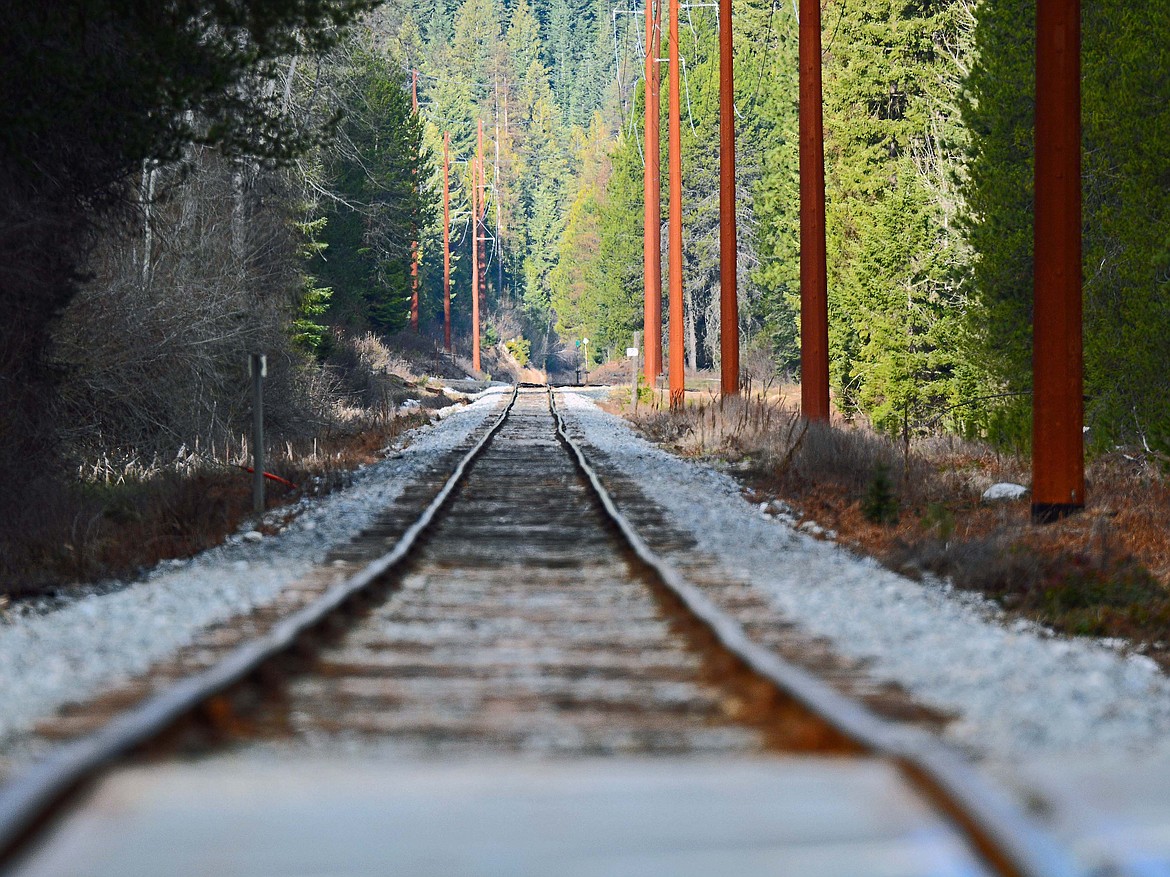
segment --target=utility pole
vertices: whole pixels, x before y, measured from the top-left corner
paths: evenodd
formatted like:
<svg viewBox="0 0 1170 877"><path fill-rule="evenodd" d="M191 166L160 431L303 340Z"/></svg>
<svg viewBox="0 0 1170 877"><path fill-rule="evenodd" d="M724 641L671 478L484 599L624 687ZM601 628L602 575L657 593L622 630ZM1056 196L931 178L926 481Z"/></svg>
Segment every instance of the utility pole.
<svg viewBox="0 0 1170 877"><path fill-rule="evenodd" d="M420 252L419 243L417 239L411 243L411 286L410 327L413 332L417 333L419 329L419 272ZM412 80L412 112L417 118L418 112L418 98L417 93L418 71L412 68L411 72ZM416 193L418 187L416 179ZM413 172L417 175L417 169Z"/></svg>
<svg viewBox="0 0 1170 877"><path fill-rule="evenodd" d="M720 263L721 280L720 311L721 391L724 396L737 395L740 389L739 336L737 284L737 248L735 162L735 123L733 61L732 0L719 0L720 28Z"/></svg>
<svg viewBox="0 0 1170 877"><path fill-rule="evenodd" d="M479 288L478 212L477 195L477 184L478 172L477 163L474 159L471 163L471 179L470 184L472 247L472 310L473 354L472 363L474 372L481 371Z"/></svg>
<svg viewBox="0 0 1170 877"><path fill-rule="evenodd" d="M493 181L496 188L495 203L495 212L496 228L495 235L497 259L497 301L502 300L503 288L503 249L502 226L502 201L500 185L501 172L500 155L500 111L499 76L497 71L495 79L495 132L494 145L495 159L493 169Z"/></svg>
<svg viewBox="0 0 1170 877"><path fill-rule="evenodd" d="M679 32L679 0L669 0L668 67L668 140L669 210L668 250L669 256L669 397L671 410L683 407L685 392L685 374L683 340L683 315L681 167L681 142Z"/></svg>
<svg viewBox="0 0 1170 877"><path fill-rule="evenodd" d="M799 43L800 93L799 112L800 193L801 381L801 412L806 419L828 422L829 416L827 276L823 129L821 25L820 0L800 0Z"/></svg>
<svg viewBox="0 0 1170 877"><path fill-rule="evenodd" d="M660 21L662 0L646 0L646 45L644 102L645 160L644 183L644 321L645 343L644 373L648 385L653 387L662 369L662 318L660 160L660 77L658 67L661 39Z"/></svg>
<svg viewBox="0 0 1170 877"><path fill-rule="evenodd" d="M1080 0L1038 0L1036 60L1033 368L1033 471L1032 516L1035 523L1048 523L1083 509L1084 501L1081 189L1080 37Z"/></svg>
<svg viewBox="0 0 1170 877"><path fill-rule="evenodd" d="M449 178L449 154L450 136L449 132L444 132L443 173L443 235L444 257L444 347L448 353L452 352L451 319L450 275L451 266L450 251L450 201Z"/></svg>
<svg viewBox="0 0 1170 877"><path fill-rule="evenodd" d="M480 236L479 252L480 258L479 268L480 274L479 286L481 299L481 314L486 309L487 285L486 219L487 215L486 198L486 183L485 164L483 152L483 123L480 119L478 126L477 160L479 195L477 221L477 232Z"/></svg>

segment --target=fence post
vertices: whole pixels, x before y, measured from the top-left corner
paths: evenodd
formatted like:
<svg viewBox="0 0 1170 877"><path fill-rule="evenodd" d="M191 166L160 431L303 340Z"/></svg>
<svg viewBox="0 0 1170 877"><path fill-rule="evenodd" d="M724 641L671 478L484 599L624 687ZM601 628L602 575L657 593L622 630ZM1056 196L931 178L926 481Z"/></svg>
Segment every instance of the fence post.
<svg viewBox="0 0 1170 877"><path fill-rule="evenodd" d="M266 355L258 353L250 354L249 372L252 379L253 401L253 500L254 512L258 517L265 512L264 455L263 401L263 380L266 375Z"/></svg>

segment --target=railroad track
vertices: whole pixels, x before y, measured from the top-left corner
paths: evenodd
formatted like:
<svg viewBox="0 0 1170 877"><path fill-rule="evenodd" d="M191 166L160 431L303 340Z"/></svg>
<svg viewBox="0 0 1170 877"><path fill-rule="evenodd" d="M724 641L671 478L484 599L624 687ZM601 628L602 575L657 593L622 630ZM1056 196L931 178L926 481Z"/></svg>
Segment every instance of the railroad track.
<svg viewBox="0 0 1170 877"><path fill-rule="evenodd" d="M496 420L473 436L469 449L452 456L450 477L424 479L407 499L278 605L210 633L152 677L45 723L42 732L68 740L26 774L0 790L0 856L10 856L77 790L109 765L131 753L336 737L378 740L429 752L476 751L570 754L657 754L870 753L889 759L956 825L997 873L1015 875L1072 874L1063 853L961 759L923 730L929 715L916 726L881 718L880 711L904 718L904 703L889 692L869 693L877 712L781 657L736 616L753 607L750 596L727 594L715 601L652 548L631 523L656 514L622 485L623 515L557 409L553 392L519 387Z"/></svg>

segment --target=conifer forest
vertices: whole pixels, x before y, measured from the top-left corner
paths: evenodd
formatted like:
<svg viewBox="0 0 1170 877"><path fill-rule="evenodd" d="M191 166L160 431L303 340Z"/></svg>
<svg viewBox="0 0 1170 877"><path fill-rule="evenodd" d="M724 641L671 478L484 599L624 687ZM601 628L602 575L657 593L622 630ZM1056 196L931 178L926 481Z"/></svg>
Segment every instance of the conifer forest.
<svg viewBox="0 0 1170 877"><path fill-rule="evenodd" d="M484 349L504 343L521 362L544 368L584 337L593 363L621 357L643 321L644 9L623 0L283 0L149 4L76 0L62 4L6 4L0 15L0 67L7 97L0 110L0 473L5 483L1 514L14 521L85 461L113 453L173 456L178 448L223 443L248 423L247 352L267 350L273 434L310 435L338 395L334 366L366 332L399 344L414 332L442 347L444 318L444 149L447 145L452 330L457 354L471 349L474 156L483 149ZM824 0L822 6L830 373L835 407L884 431L948 431L1026 449L1030 435L1035 3L1029 0ZM1170 452L1170 385L1170 181L1170 5L1101 0L1084 4L1082 49L1085 424L1090 449L1129 443ZM739 322L741 349L799 380L798 13L795 0L734 0ZM684 3L681 22L684 341L688 369L719 367L719 60L716 4ZM659 129L666 154L666 100ZM418 282L417 330L410 301Z"/></svg>

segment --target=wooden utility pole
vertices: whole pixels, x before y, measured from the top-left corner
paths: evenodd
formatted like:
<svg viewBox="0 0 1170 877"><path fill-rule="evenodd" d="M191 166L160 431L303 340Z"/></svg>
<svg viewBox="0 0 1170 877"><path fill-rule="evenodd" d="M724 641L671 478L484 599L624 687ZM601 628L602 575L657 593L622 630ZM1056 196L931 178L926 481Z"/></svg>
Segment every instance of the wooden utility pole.
<svg viewBox="0 0 1170 877"><path fill-rule="evenodd" d="M800 209L801 367L802 416L810 420L829 421L829 397L827 278L823 128L821 27L820 0L800 0L799 43L800 92L799 111Z"/></svg>
<svg viewBox="0 0 1170 877"><path fill-rule="evenodd" d="M660 166L660 80L658 62L661 46L661 0L646 0L646 45L644 102L645 160L644 183L644 319L645 341L644 373L648 384L653 387L662 370L662 312Z"/></svg>
<svg viewBox="0 0 1170 877"><path fill-rule="evenodd" d="M419 328L419 273L420 251L419 243L417 239L411 243L411 285L410 326L411 330L417 333ZM417 118L418 112L418 98L417 93L418 71L413 68L411 72L412 80L412 112Z"/></svg>
<svg viewBox="0 0 1170 877"><path fill-rule="evenodd" d="M473 341L472 346L473 354L472 358L473 370L477 372L481 371L479 284L478 206L477 200L478 180L477 160L472 160L471 165L470 196L471 202L472 272L472 323Z"/></svg>
<svg viewBox="0 0 1170 877"><path fill-rule="evenodd" d="M1033 471L1032 518L1037 523L1048 523L1084 508L1084 503L1081 190L1080 35L1080 0L1038 0L1036 59L1033 368Z"/></svg>
<svg viewBox="0 0 1170 877"><path fill-rule="evenodd" d="M450 252L450 198L449 175L449 153L450 137L449 132L444 132L443 170L443 235L444 257L444 347L449 354L452 350L451 319L450 276L451 265Z"/></svg>
<svg viewBox="0 0 1170 877"><path fill-rule="evenodd" d="M733 65L732 0L719 0L720 28L720 263L721 280L720 313L721 391L724 396L738 394L740 386L739 337L737 283L737 244L735 166L735 119Z"/></svg>
<svg viewBox="0 0 1170 877"><path fill-rule="evenodd" d="M669 0L668 65L668 158L669 192L668 246L669 298L669 396L671 409L681 408L684 402L685 390L685 374L683 340L683 279L681 179L681 129L679 35L679 0Z"/></svg>
<svg viewBox="0 0 1170 877"><path fill-rule="evenodd" d="M477 223L477 232L480 236L479 251L480 260L479 264L480 276L479 286L481 301L481 314L486 310L487 290L487 284L486 219L487 215L486 198L486 185L485 162L483 152L483 124L481 119L478 124L477 159L477 184L479 188Z"/></svg>
<svg viewBox="0 0 1170 877"><path fill-rule="evenodd" d="M501 174L500 135L500 111L499 78L497 73L495 80L495 127L494 148L495 158L493 168L493 183L496 187L495 206L495 247L497 262L497 301L502 300L503 288L503 248L502 225L502 201L500 184Z"/></svg>

